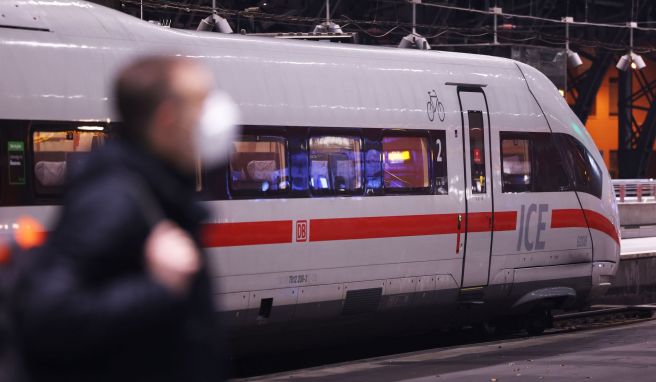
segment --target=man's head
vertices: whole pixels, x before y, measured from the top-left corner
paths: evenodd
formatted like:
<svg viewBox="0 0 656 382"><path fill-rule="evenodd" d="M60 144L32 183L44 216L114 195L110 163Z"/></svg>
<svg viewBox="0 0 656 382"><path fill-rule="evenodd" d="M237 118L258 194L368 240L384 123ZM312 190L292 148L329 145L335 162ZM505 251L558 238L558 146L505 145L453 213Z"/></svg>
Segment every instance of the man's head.
<svg viewBox="0 0 656 382"><path fill-rule="evenodd" d="M198 155L194 139L195 131L202 113L205 100L213 88L213 78L210 72L199 64L190 60L177 57L161 57L142 58L122 70L117 79L115 90L118 110L123 122L119 132L122 137L145 147L161 159L170 163L180 171L189 174L193 172Z"/></svg>

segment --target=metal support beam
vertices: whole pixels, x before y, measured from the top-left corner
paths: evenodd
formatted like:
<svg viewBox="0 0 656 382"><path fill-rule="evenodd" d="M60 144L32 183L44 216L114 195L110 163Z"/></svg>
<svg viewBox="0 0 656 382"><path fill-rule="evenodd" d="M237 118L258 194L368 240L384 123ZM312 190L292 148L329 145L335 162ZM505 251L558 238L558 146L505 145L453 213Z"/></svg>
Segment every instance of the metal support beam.
<svg viewBox="0 0 656 382"><path fill-rule="evenodd" d="M636 71L631 75L634 76L639 87L637 91L630 94L624 102L625 107L630 108L631 112L638 109L646 112L646 116L640 125L632 114L630 129L621 125L622 131L631 132L632 136L623 138L629 143L625 147L630 147L631 153L627 155L627 161L632 159L632 163L626 163L626 168L634 168L634 178L646 177L650 157L653 151L654 141L656 137L656 104L654 101L656 97L656 81L649 81L643 71ZM649 106L643 107L632 104L640 99L644 99ZM625 124L626 120L621 120L620 123Z"/></svg>
<svg viewBox="0 0 656 382"><path fill-rule="evenodd" d="M573 96L575 102L572 108L574 112L584 125L585 124L592 108L593 102L595 102L596 96L606 73L614 57L609 51L600 51L592 61L591 67L578 77L574 77L570 83L569 91Z"/></svg>
<svg viewBox="0 0 656 382"><path fill-rule="evenodd" d="M618 90L618 164L619 178L641 178L646 176L648 162L653 150L654 139L656 135L656 105L653 101L656 97L656 81L649 81L644 73L640 70L632 70L630 67L627 71L619 71ZM642 123L638 123L634 113L635 109L644 109L633 103L644 99L648 106L647 113ZM639 88L633 92L634 75ZM642 13L645 6L643 2L638 9L638 14ZM633 47L633 35L631 34L630 46ZM631 21L633 21L633 11L631 6Z"/></svg>
<svg viewBox="0 0 656 382"><path fill-rule="evenodd" d="M637 132L633 131L634 125L633 121L632 94L632 70L619 71L618 87L618 164L619 178L638 178L636 151L632 142Z"/></svg>
<svg viewBox="0 0 656 382"><path fill-rule="evenodd" d="M621 73L618 83L618 123L619 143L618 158L621 178L639 178L647 176L646 172L656 136L656 102L654 102L656 95L656 81L648 81L646 75L641 71L629 70ZM647 113L642 123L638 123L634 114L636 109ZM646 107L633 104L642 99L650 106ZM640 87L633 93L633 76Z"/></svg>

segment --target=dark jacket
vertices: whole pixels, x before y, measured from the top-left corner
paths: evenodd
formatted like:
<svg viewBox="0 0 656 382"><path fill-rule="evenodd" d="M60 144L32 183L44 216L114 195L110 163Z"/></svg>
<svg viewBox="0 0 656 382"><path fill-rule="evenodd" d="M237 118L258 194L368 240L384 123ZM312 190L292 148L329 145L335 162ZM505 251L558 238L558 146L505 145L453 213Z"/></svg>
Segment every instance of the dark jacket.
<svg viewBox="0 0 656 382"><path fill-rule="evenodd" d="M11 292L17 278L20 264L16 264L13 257L0 261L0 382L20 382L24 381L19 354L16 347L15 332L11 318L10 303ZM9 253L15 253L17 249L12 247ZM6 243L0 243L0 245L6 245Z"/></svg>
<svg viewBox="0 0 656 382"><path fill-rule="evenodd" d="M184 177L146 152L126 142L114 141L95 153L75 171L65 196L60 218L45 245L37 250L40 260L28 279L20 284L16 305L16 317L24 363L32 381L216 381L221 379L224 355L220 353L211 296L212 292L206 265L195 280L188 296L181 300L150 278L145 268L143 251L145 240L155 222L166 217L199 239L199 224L205 215L194 199L194 180Z"/></svg>

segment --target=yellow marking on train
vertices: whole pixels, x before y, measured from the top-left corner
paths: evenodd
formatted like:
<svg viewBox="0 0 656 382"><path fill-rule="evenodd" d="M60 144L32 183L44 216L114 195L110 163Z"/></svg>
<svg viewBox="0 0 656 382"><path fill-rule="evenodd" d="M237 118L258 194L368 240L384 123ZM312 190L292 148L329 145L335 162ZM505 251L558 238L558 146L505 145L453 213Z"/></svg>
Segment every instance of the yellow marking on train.
<svg viewBox="0 0 656 382"><path fill-rule="evenodd" d="M481 286L478 287L473 287L461 288L460 290L464 292L467 291L469 291L480 290L484 288Z"/></svg>

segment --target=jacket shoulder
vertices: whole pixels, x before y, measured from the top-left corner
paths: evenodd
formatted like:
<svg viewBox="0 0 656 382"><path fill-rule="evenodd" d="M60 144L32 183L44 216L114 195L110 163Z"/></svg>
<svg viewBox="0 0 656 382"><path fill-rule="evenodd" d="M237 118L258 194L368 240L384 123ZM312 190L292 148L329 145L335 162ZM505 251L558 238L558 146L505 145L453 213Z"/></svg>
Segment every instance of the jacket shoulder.
<svg viewBox="0 0 656 382"><path fill-rule="evenodd" d="M125 170L117 169L88 177L75 183L67 192L61 214L53 232L51 243L70 254L82 257L109 256L123 252L125 248L141 244L150 230L150 225L142 206L144 200L149 198L147 189L140 183L137 176Z"/></svg>

